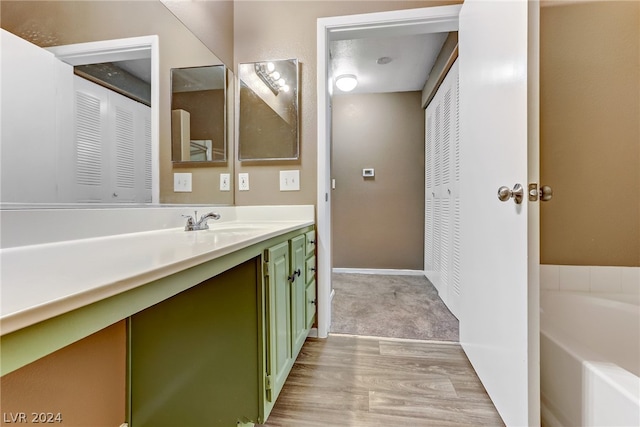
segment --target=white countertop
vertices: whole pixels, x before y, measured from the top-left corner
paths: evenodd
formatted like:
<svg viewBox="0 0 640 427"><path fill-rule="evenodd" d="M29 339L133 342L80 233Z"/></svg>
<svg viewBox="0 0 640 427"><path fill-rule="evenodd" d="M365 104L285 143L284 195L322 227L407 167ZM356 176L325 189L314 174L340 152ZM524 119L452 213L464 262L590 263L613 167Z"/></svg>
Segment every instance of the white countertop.
<svg viewBox="0 0 640 427"><path fill-rule="evenodd" d="M309 218L290 218L286 220L275 220L266 215L267 220L254 220L238 215L239 219L218 222L209 220L210 230L186 232L182 227L31 245L0 249L0 261L2 284L0 310L1 334L3 335L58 315L126 291L285 233L314 224L313 215Z"/></svg>

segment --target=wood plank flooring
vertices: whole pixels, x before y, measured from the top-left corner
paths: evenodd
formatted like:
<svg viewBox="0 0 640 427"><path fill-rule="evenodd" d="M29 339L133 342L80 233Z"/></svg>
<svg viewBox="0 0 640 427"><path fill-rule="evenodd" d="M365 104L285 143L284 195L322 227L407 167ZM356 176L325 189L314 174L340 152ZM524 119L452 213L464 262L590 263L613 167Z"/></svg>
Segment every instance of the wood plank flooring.
<svg viewBox="0 0 640 427"><path fill-rule="evenodd" d="M504 426L501 419L459 344L351 336L332 335L326 340L308 338L265 426L304 427L355 426L359 427L378 426L436 426L440 427L461 426Z"/></svg>

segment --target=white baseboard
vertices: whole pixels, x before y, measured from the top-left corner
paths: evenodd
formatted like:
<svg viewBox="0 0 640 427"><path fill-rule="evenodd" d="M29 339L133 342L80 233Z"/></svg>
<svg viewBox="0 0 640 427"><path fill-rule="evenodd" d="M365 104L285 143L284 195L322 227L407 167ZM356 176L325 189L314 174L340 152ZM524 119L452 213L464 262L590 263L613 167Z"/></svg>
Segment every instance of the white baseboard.
<svg viewBox="0 0 640 427"><path fill-rule="evenodd" d="M333 268L331 272L336 273L359 274L384 275L397 275L420 276L425 276L424 271L422 270L396 269L369 269L347 268Z"/></svg>
<svg viewBox="0 0 640 427"><path fill-rule="evenodd" d="M310 337L317 338L318 336L318 332L317 328L313 327L315 328L311 328L307 336Z"/></svg>

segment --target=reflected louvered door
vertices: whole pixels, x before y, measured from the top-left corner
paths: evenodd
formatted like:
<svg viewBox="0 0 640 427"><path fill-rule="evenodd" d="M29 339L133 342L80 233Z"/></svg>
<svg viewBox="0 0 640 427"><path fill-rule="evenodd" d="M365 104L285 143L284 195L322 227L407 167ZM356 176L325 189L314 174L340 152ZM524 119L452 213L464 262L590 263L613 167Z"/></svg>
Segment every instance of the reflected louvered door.
<svg viewBox="0 0 640 427"><path fill-rule="evenodd" d="M143 118L142 138L143 142L142 152L142 156L140 156L141 164L138 165L138 168L143 171L143 174L138 192L138 200L145 203L152 203L152 155L151 132L151 109L145 106L141 106L141 114Z"/></svg>
<svg viewBox="0 0 640 427"><path fill-rule="evenodd" d="M105 91L95 91L95 85L81 78L76 78L74 82L75 97L74 102L75 121L73 162L75 167L73 201L80 202L99 202L104 200L108 181L108 147L105 143L105 137L108 127L108 98Z"/></svg>
<svg viewBox="0 0 640 427"><path fill-rule="evenodd" d="M151 108L77 76L74 76L75 104L75 138L73 158L74 170L74 191L69 197L69 201L82 202L110 202L114 203L129 202L152 202Z"/></svg>
<svg viewBox="0 0 640 427"><path fill-rule="evenodd" d="M111 94L110 123L110 129L114 143L111 155L111 162L110 197L112 202L136 202L136 156L136 140L140 138L140 133L136 131L136 115L136 103L118 94Z"/></svg>

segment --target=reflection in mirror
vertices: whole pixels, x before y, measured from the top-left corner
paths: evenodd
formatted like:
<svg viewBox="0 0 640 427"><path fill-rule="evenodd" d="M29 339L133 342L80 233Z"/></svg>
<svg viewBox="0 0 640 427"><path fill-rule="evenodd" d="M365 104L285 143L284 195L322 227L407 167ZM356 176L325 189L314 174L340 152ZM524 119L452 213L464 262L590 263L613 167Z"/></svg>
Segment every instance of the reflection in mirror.
<svg viewBox="0 0 640 427"><path fill-rule="evenodd" d="M299 158L298 115L298 60L294 59L284 60L239 64L240 95L239 108L239 151L238 156L240 161L263 160L295 160Z"/></svg>
<svg viewBox="0 0 640 427"><path fill-rule="evenodd" d="M172 156L173 162L227 162L226 138L226 67L222 65L171 69L171 100Z"/></svg>
<svg viewBox="0 0 640 427"><path fill-rule="evenodd" d="M103 44L107 40L134 39L140 37L157 37L158 43L145 54L146 72L152 74L151 126L143 125L144 131L151 133L153 143L151 153L152 204L233 204L234 191L218 191L217 187L199 183L212 183L223 172L233 177L233 161L216 168L192 169L194 184L192 193L174 192L174 184L171 140L170 69L220 64L221 60L200 40L160 0L138 1L24 1L0 0L0 27L20 39L41 48L35 55L50 65L42 67L27 61L24 67L8 69L11 57L8 44L1 42L2 60L1 120L0 209L7 207L84 206L100 206L117 203L121 206L148 203L148 197L134 200L125 194L130 190L113 189L113 182L122 187L106 173L100 173L100 197L77 196L75 191L78 175L73 170L74 150L60 151L61 145L75 142L71 111L59 109L58 96L65 105L74 105L73 83L68 79L63 85L55 79L63 74L48 69L64 67L66 76L112 73L106 69L105 62L122 68L123 62L132 63L132 54L141 50L130 49L130 54L116 57L102 57L77 63L70 58L60 65L53 51L59 47L87 43ZM130 159L129 155L121 155L112 147L105 147L90 160L109 169L116 164L111 157ZM67 73L68 67L99 63L100 70L80 69ZM136 97L139 102L148 104L149 94L138 93L134 96L127 87L128 97ZM20 47L14 52L25 60L26 48ZM227 157L232 157L233 145L226 147ZM143 166L134 166L134 174L144 170ZM145 170L145 187L149 184L149 173ZM8 134L13 126L20 132ZM8 84L12 78L19 84ZM195 161L192 165L209 164ZM226 111L235 112L227 105ZM214 145L211 149L213 159Z"/></svg>

